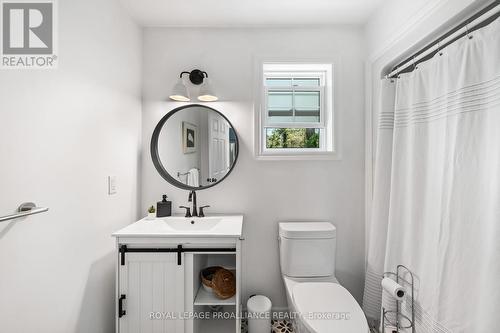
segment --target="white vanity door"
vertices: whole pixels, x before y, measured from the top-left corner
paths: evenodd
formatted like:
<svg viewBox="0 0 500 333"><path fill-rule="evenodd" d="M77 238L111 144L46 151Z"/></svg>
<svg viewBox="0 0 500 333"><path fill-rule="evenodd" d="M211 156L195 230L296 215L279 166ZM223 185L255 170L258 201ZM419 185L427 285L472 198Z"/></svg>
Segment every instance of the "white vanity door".
<svg viewBox="0 0 500 333"><path fill-rule="evenodd" d="M119 333L126 333L184 333L184 321L180 319L169 319L183 314L184 308L184 265L177 265L177 253L126 253L125 265L119 265L119 294L126 296L122 306L126 313L119 320ZM152 312L156 317L160 313L163 318L157 319L150 318Z"/></svg>

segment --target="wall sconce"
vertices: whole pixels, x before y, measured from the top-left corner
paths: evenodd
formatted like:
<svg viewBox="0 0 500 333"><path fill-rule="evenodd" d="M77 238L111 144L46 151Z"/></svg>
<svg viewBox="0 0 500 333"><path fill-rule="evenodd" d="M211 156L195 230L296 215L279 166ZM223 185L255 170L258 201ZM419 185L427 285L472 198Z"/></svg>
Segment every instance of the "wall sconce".
<svg viewBox="0 0 500 333"><path fill-rule="evenodd" d="M185 71L181 72L180 76L178 81L174 87L170 96L169 96L171 100L186 102L190 101L190 98L188 90L183 80L183 75L188 73L190 82L195 85L201 85L197 99L204 102L216 101L219 99L215 94L212 86L210 85L207 72L196 69L190 72Z"/></svg>

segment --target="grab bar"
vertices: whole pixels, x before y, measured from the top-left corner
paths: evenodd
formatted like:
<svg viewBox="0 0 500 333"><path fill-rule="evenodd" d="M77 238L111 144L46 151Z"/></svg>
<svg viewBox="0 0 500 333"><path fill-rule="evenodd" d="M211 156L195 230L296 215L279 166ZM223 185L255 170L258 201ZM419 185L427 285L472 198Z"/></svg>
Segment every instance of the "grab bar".
<svg viewBox="0 0 500 333"><path fill-rule="evenodd" d="M0 217L0 222L2 222L14 219L31 215L38 214L44 212L46 212L50 209L47 207L37 207L35 203L29 202L25 202L20 205L17 209L18 213Z"/></svg>
<svg viewBox="0 0 500 333"><path fill-rule="evenodd" d="M177 172L177 177L179 178L181 176L185 176L190 174L189 170L188 172L183 173L179 172ZM191 169L195 169L199 171L201 170L198 168L193 168Z"/></svg>

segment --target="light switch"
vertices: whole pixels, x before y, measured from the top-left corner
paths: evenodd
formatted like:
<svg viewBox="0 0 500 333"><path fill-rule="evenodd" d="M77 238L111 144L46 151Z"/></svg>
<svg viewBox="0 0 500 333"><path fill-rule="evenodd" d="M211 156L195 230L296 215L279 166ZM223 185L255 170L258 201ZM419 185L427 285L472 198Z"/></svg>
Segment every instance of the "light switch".
<svg viewBox="0 0 500 333"><path fill-rule="evenodd" d="M115 176L108 176L108 194L111 195L116 194L117 192L117 177Z"/></svg>

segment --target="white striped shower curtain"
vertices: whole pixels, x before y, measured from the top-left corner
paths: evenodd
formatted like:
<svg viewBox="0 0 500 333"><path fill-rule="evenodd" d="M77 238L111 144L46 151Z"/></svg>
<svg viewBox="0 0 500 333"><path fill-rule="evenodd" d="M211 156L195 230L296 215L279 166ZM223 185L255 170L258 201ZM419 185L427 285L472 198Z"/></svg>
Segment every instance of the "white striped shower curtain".
<svg viewBox="0 0 500 333"><path fill-rule="evenodd" d="M366 280L363 307L368 317L379 320L382 301L381 277L384 271L394 271L397 264L404 264L414 272L416 277L416 332L491 333L500 331L500 185L500 19L489 25L454 43L410 73L402 74L398 79L382 81L382 102L379 122L372 211L369 229ZM408 315L408 305L406 300L402 310ZM384 305L390 308L393 304L384 301Z"/></svg>

